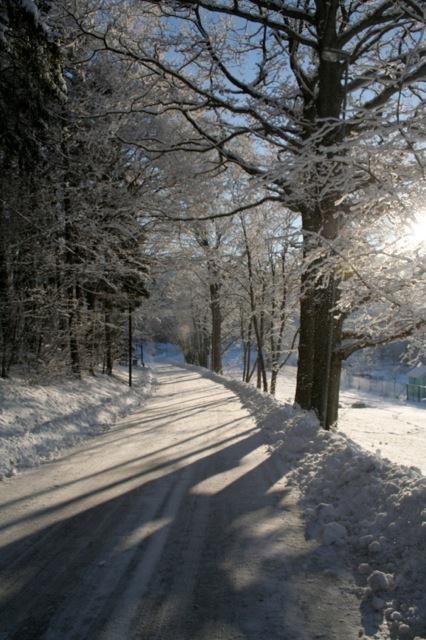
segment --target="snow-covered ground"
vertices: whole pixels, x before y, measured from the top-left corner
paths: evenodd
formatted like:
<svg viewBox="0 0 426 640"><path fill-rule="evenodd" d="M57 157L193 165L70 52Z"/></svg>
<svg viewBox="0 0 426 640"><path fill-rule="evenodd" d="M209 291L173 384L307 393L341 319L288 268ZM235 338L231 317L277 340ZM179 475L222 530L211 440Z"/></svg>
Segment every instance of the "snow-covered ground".
<svg viewBox="0 0 426 640"><path fill-rule="evenodd" d="M119 419L137 408L150 392L152 376L149 369L134 368L134 385L131 390L127 385L126 370L118 368L112 377L102 375L88 376L79 382L70 380L43 385L28 384L22 379L0 380L0 477L14 475L17 469L36 465L43 461L57 457L66 448L72 446L87 438L106 430Z"/></svg>
<svg viewBox="0 0 426 640"><path fill-rule="evenodd" d="M146 405L105 433L77 447L60 459L0 484L0 637L9 639L102 640L160 639L165 640L315 640L356 640L360 624L359 602L352 574L344 568L339 547L328 546L326 559L321 541L305 539L305 526L297 488L288 487L279 448L272 452L256 417L244 406L245 400L222 383L210 380L206 371L165 364L156 367L158 391ZM253 390L254 405L261 409L264 397ZM328 567L340 576L330 578Z"/></svg>
<svg viewBox="0 0 426 640"><path fill-rule="evenodd" d="M426 638L426 477L412 465L424 468L424 409L351 391L343 391L340 432L327 432L320 428L314 415L296 409L235 379L219 376L195 367L186 367L190 371L198 372L201 378L211 378L236 393L242 406L254 419L270 450L270 464L277 463L278 480L267 492L280 491L286 482L300 494L299 503L303 510L306 536L320 544L314 554L301 556L298 567L301 575L325 575L338 589L342 579L343 566L351 571L354 579L353 587L360 600L361 622L360 637L382 640L409 640ZM2 409L4 453L19 451L20 464L32 464L55 455L61 449L108 426L115 418L132 410L141 399L140 389L127 390L123 382L99 377L81 382L30 388L9 382L2 383L3 397ZM194 405L204 407L205 414L221 415L220 408L228 422L229 404L205 408L206 399L201 385L198 398L196 380L190 379L192 397L187 428L199 428L199 411L194 412ZM164 387L165 410L173 426L186 404L185 395L171 394L169 386ZM287 367L280 379L277 398L292 402L295 369ZM149 357L154 361L181 360L178 350L162 346L150 352ZM408 448L409 434L418 438ZM361 402L369 406L356 408L351 405ZM238 462L241 473L244 469L244 458ZM401 466L403 454L410 466ZM387 449L379 442L387 442Z"/></svg>
<svg viewBox="0 0 426 640"><path fill-rule="evenodd" d="M379 452L382 456L402 465L417 467L426 475L426 407L383 398L346 389L341 395L340 428L354 440L370 451ZM362 408L351 406L363 402L366 406Z"/></svg>
<svg viewBox="0 0 426 640"><path fill-rule="evenodd" d="M345 564L351 567L358 585L363 627L360 638L419 640L426 637L426 556L424 551L426 542L426 478L417 469L401 466L365 449L343 432L337 433L323 431L313 414L293 409L291 405L282 403L244 383L208 373L214 379L222 382L238 394L242 403L256 419L258 425L268 436L272 454L278 451L287 464L286 480L301 492L301 503L304 509L307 535L322 542L322 552L315 559L316 566L308 568L328 572L330 579L338 579L337 563L333 559L333 554L345 559ZM280 385L280 396L287 394L290 380L283 379ZM379 418L380 422L386 430L386 418ZM345 393L348 403L356 397ZM374 423L374 413L369 419Z"/></svg>
<svg viewBox="0 0 426 640"><path fill-rule="evenodd" d="M391 398L384 398L374 394L350 388L341 390L338 430L343 432L367 450L378 454L398 464L417 467L426 475L426 403L422 404L409 403ZM145 360L149 363L173 362L177 364L184 364L184 358L179 348L175 345L167 343L148 343L145 348ZM293 403L296 380L296 366L285 366L278 379L276 398L284 402ZM241 348L235 347L227 352L224 359L226 375L236 379L241 378Z"/></svg>
<svg viewBox="0 0 426 640"><path fill-rule="evenodd" d="M381 397L353 389L343 389L340 394L339 429L370 452L376 452L394 462L408 466L414 466L420 469L426 475L426 406L420 404L408 403L395 399ZM284 368L278 379L276 398L291 404L293 402L296 379L296 367L289 367ZM225 370L227 374L235 378L240 378L240 371L233 366Z"/></svg>
<svg viewBox="0 0 426 640"><path fill-rule="evenodd" d="M353 389L343 389L340 396L339 429L369 451L378 452L383 456L396 463L419 468L426 475L426 406L407 403L395 399L385 398ZM284 401L293 402L296 374L296 367L286 367L280 378L277 387L277 398Z"/></svg>

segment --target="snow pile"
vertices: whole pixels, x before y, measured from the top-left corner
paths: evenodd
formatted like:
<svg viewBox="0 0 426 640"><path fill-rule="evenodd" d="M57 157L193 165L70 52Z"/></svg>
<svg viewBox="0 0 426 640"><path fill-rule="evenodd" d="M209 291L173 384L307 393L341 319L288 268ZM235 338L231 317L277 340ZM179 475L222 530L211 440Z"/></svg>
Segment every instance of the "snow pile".
<svg viewBox="0 0 426 640"><path fill-rule="evenodd" d="M0 477L15 475L18 468L33 466L58 456L64 448L76 445L82 440L105 431L120 418L136 409L149 394L152 383L152 376L150 370L134 370L134 386L129 390L124 371L120 371L112 377L100 375L77 381L70 380L48 385L31 385L20 380L0 380Z"/></svg>
<svg viewBox="0 0 426 640"><path fill-rule="evenodd" d="M316 538L326 545L334 545L344 554L362 588L360 592L366 617L375 628L402 638L413 638L416 633L426 633L426 599L424 588L426 581L426 479L417 468L401 467L363 449L345 435L322 431L313 415L297 413L282 425L273 448L279 447L284 459L290 463L292 468L288 475L289 482L301 491L308 535Z"/></svg>
<svg viewBox="0 0 426 640"><path fill-rule="evenodd" d="M363 607L375 613L377 626L383 623L395 637L412 638L417 633L426 633L426 595L424 589L426 582L426 478L415 468L401 467L363 449L344 435L328 433L318 429L316 434L309 433L305 449L296 461L290 453L295 465L289 475L290 479L302 492L308 534L322 540L324 544L345 545L347 554L362 589ZM288 458L287 449L291 449L294 427L291 420L284 428L280 445L283 455Z"/></svg>
<svg viewBox="0 0 426 640"><path fill-rule="evenodd" d="M426 638L426 479L417 468L400 466L382 458L378 453L368 452L344 434L324 431L313 414L301 411L280 403L244 383L208 373L206 374L236 392L245 406L265 433L273 451L280 452L289 483L300 491L306 522L307 535L316 539L328 550L340 555L353 573L358 586L366 632L381 638L414 638L418 634Z"/></svg>
<svg viewBox="0 0 426 640"><path fill-rule="evenodd" d="M384 398L354 389L347 389L340 392L339 429L364 448L374 453L379 449L382 456L388 458L397 464L409 466L414 465L420 468L423 474L426 474L426 403L409 403L391 398ZM280 373L278 379L276 398L284 402L292 403L294 396L296 381L296 367L286 366ZM225 371L227 375L241 380L241 370L235 368Z"/></svg>

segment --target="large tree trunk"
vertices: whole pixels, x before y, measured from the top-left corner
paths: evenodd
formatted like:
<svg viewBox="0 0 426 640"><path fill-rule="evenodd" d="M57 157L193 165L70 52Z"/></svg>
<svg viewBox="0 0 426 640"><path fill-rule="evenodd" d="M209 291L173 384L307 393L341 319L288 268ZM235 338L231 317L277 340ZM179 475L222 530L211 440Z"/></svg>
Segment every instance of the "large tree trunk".
<svg viewBox="0 0 426 640"><path fill-rule="evenodd" d="M340 387L341 375L343 359L342 355L338 350L341 344L344 319L344 314L339 314L336 318L333 312L333 328L332 353L330 353L328 390L327 395L327 412L325 418L325 427L328 429L337 423L338 416ZM334 281L335 289L333 297L336 304L338 297L337 281Z"/></svg>
<svg viewBox="0 0 426 640"><path fill-rule="evenodd" d="M221 245L222 235L214 225L214 240L209 234L207 229L195 231L195 236L200 247L202 247L207 259L207 267L209 286L210 307L211 315L210 349L211 353L210 367L214 372L222 374L222 321L221 298L222 276L218 253Z"/></svg>
<svg viewBox="0 0 426 640"><path fill-rule="evenodd" d="M256 387L257 389L261 389L262 387L262 364L260 358L257 358L257 378Z"/></svg>
<svg viewBox="0 0 426 640"><path fill-rule="evenodd" d="M308 232L304 247L305 269L302 279L302 288L300 306L299 360L298 365L296 395L295 400L302 408L315 411L322 425L327 429L330 425L328 418L328 406L332 356L336 342L337 322L334 318L333 312L337 299L337 284L334 268L330 262L330 252L325 250L318 259L310 260L310 253L322 245L321 237L328 241L334 240L338 233L338 224L332 212L325 214L316 212L313 216L304 220L304 224ZM337 411L338 401L332 400ZM335 392L335 380L340 377L335 375L333 388Z"/></svg>
<svg viewBox="0 0 426 640"><path fill-rule="evenodd" d="M315 410L323 426L329 427L328 405L331 400L330 415L337 415L338 398L329 399L330 387L336 395L337 371L333 371L333 383L331 384L332 367L331 356L334 346L335 321L333 315L335 284L333 280L335 276L327 263L329 255L327 243L323 244L321 238L332 241L339 235L338 218L334 203L338 200L339 193L330 193L327 200L321 197L322 183L330 185L330 180L339 175L340 166L337 161L333 167L323 167L324 148L333 145L345 136L344 126L334 126L339 122L345 91L341 81L345 70L344 55L339 50L339 43L336 31L336 13L340 4L336 1L319 0L316 4L319 45L319 80L315 103L309 96L305 104L305 116L310 123L306 131L306 139L311 138L313 130L318 129L318 144L321 149L313 180L316 190L311 190L312 197L317 198L314 208L301 204L302 224L304 235L304 259L308 258L317 238L318 246L325 250L309 267L310 273L305 270L302 280L302 295L301 302L299 356L296 396L296 401L302 408Z"/></svg>
<svg viewBox="0 0 426 640"><path fill-rule="evenodd" d="M316 290L309 286L309 296L304 294L301 303L301 310L299 352L296 395L296 402L304 409L313 409L319 417L321 424L328 429L337 419L341 364L341 358L334 353L336 347L340 340L342 319L334 317L334 311L338 298L337 284L335 276L331 276L327 285Z"/></svg>
<svg viewBox="0 0 426 640"><path fill-rule="evenodd" d="M300 309L300 321L298 355L297 380L295 397L295 401L302 409L311 410L311 403L314 367L315 339L315 315L316 311L315 302L315 289L312 279L311 271L308 259L312 248L312 235L304 239L303 258L305 263L301 278ZM309 232L311 233L310 219L304 216L303 221L304 228L309 225Z"/></svg>
<svg viewBox="0 0 426 640"><path fill-rule="evenodd" d="M245 328L244 317L242 309L240 307L240 333L241 343L243 347L243 363L242 380L245 381L247 369L247 354L248 356L247 347L247 340Z"/></svg>
<svg viewBox="0 0 426 640"><path fill-rule="evenodd" d="M329 282L323 286L317 289L317 294L315 307L314 356L314 361L311 400L311 408L315 410L320 420L321 424L327 428L328 398L330 379L332 353L334 349L334 325L333 310L335 303L335 290L334 279L330 278Z"/></svg>

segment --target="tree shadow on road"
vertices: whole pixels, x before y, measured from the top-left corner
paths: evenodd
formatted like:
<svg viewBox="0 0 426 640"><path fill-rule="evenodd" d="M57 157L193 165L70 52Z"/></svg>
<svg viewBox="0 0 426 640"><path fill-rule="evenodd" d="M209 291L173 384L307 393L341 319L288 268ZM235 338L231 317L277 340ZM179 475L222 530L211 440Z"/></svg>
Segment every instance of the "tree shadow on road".
<svg viewBox="0 0 426 640"><path fill-rule="evenodd" d="M331 560L318 552L318 544L304 540L304 525L297 506L297 496L286 484L286 468L279 450L266 452L264 434L259 428L262 419L259 415L257 426L247 417L247 425L227 420L225 435L219 428L220 438L204 447L197 447L186 456L175 456L149 470L158 476L148 480L145 456L135 457L130 468L126 463L112 484L109 479L110 470L106 469L98 479L99 485L88 495L74 497L80 511L69 516L70 500L59 502L36 516L55 515L55 522L2 548L0 632L9 640L138 638L142 640L238 640L312 640L321 634L329 640L351 638L354 630L351 615L341 613L342 601L336 601L336 593L342 595L338 578L325 574L325 564ZM87 506L83 499L100 499L98 504ZM107 497L111 489L120 491L118 495Z"/></svg>

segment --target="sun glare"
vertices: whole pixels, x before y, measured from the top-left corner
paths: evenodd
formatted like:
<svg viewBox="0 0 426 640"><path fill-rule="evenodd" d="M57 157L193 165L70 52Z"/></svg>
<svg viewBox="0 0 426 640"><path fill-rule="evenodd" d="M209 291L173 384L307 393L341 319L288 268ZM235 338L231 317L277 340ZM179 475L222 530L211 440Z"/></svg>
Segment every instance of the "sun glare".
<svg viewBox="0 0 426 640"><path fill-rule="evenodd" d="M415 220L408 224L405 231L405 238L406 242L413 246L426 245L426 211L422 211L416 215Z"/></svg>

